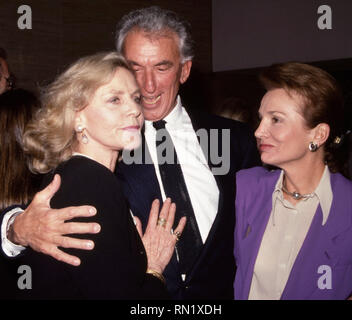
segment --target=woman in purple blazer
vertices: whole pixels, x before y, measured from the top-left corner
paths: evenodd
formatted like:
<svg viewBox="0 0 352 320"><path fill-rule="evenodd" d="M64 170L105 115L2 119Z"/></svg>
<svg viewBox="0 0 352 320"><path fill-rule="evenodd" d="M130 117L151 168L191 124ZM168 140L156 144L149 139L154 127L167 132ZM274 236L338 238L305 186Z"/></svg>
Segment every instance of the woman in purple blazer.
<svg viewBox="0 0 352 320"><path fill-rule="evenodd" d="M267 91L262 100L259 112L261 122L255 133L261 155L262 162L280 169L270 171L258 167L241 171L237 175L235 246L234 252L237 264L237 270L234 287L235 299L346 299L352 294L352 182L343 177L339 172L344 173L343 160L344 121L341 95L333 78L323 70L302 63L286 63L271 66L261 74L261 80Z"/></svg>

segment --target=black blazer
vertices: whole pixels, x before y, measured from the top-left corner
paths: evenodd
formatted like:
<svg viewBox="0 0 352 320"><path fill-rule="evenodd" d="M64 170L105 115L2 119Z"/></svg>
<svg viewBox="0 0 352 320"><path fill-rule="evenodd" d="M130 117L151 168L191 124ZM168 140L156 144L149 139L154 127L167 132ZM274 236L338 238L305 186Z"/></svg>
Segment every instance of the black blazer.
<svg viewBox="0 0 352 320"><path fill-rule="evenodd" d="M247 168L261 164L253 133L245 124L213 115L189 113L194 130L205 129L209 135L210 129L230 129L230 171L225 175L214 175L220 192L218 212L198 260L184 282L182 280L175 254L164 273L169 291L173 299L233 299L233 284L235 272L235 263L233 255L233 236L235 221L235 174L239 169ZM157 198L161 201L161 193L153 164L127 164L120 162L116 171L118 177L122 182L124 193L130 205L132 212L141 219L144 227L146 226L152 201ZM142 149L143 154L150 162L150 156L143 138ZM211 157L207 157L210 168L214 168L215 164L211 162ZM221 147L221 135L219 135L219 144Z"/></svg>
<svg viewBox="0 0 352 320"><path fill-rule="evenodd" d="M91 235L74 235L74 237L92 239L95 243L94 251L89 251L70 249L62 249L81 258L81 265L77 268L55 260L49 256L27 249L25 254L18 258L11 261L18 266L24 264L29 265L32 270L32 290L17 290L16 298L33 299L164 299L169 297L165 285L158 279L146 273L147 264L146 253L124 199L120 183L114 174L101 164L87 158L79 156L75 156L60 165L55 171L44 178L43 186L47 185L52 179L54 173L60 174L62 181L60 189L51 200L51 208L61 208L69 206L90 205L97 207L97 213L94 217L75 219L71 221L94 222L100 223L102 229L99 234ZM18 287L14 282L12 287Z"/></svg>

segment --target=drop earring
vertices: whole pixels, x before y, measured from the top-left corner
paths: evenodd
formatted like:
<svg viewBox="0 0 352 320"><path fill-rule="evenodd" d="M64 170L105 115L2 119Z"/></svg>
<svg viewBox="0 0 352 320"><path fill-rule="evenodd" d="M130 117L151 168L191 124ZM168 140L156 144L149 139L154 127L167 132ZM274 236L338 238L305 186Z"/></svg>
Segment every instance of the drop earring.
<svg viewBox="0 0 352 320"><path fill-rule="evenodd" d="M85 130L82 125L77 125L76 130L77 133L82 133L82 143L87 144L88 142L88 137L85 135L84 130Z"/></svg>
<svg viewBox="0 0 352 320"><path fill-rule="evenodd" d="M88 138L83 132L82 134L82 143L87 144L88 142Z"/></svg>

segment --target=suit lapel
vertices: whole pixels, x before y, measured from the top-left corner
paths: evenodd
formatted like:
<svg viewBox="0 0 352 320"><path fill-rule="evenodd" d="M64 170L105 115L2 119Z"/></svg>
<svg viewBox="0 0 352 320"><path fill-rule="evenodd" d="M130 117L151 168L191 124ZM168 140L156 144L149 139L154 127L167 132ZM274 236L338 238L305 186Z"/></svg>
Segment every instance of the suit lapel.
<svg viewBox="0 0 352 320"><path fill-rule="evenodd" d="M339 185L338 175L331 174L331 184L333 192L333 200L328 219L323 227L322 222L323 216L321 206L319 205L302 247L296 259L281 299L287 299L301 297L301 299L310 299L315 293L319 295L317 282L320 275L318 271L319 266L323 265L327 265L332 268L338 263L340 258L352 260L343 253L345 247L339 237L351 228L351 214L346 210L344 198L345 197L343 185ZM305 270L304 274L300 270ZM306 289L310 289L308 293Z"/></svg>
<svg viewBox="0 0 352 320"><path fill-rule="evenodd" d="M272 210L272 202L271 200L273 191L280 174L280 170L275 170L277 171L267 173L271 176L267 180L263 188L263 192L258 193L255 202L251 202L246 206L244 214L245 214L244 221L241 232L240 239L236 239L240 242L241 257L246 257L242 263L243 267L241 271L245 273L242 276L245 280L244 284L245 292L243 292L243 298L248 300L255 264L266 227L269 222L270 215ZM257 215L259 211L261 215ZM266 177L262 178L266 180ZM259 181L258 185L260 185Z"/></svg>
<svg viewBox="0 0 352 320"><path fill-rule="evenodd" d="M187 280L191 279L193 275L196 271L199 265L201 265L203 260L206 255L208 248L216 235L218 228L219 223L222 219L222 217L225 213L223 209L224 207L224 188L226 185L226 183L230 183L234 184L234 180L230 181L226 175L213 175L217 184L219 191L219 198L217 214L210 230L207 238L204 244L200 255L189 274L187 277ZM205 130L208 138L207 145L204 145L200 140L200 135L197 135L197 138L209 167L210 171L214 166L211 160L210 153L210 133L211 125L201 113L191 112L187 111L191 120L194 131L197 133L198 130ZM218 138L219 144L220 146L221 136L219 133Z"/></svg>
<svg viewBox="0 0 352 320"><path fill-rule="evenodd" d="M207 146L201 143L199 134L197 138L209 167L210 171L214 168L214 164L212 163L212 159L210 155L210 129L211 129L210 125L204 118L201 114L197 114L193 112L188 112L189 116L191 120L194 131L197 133L198 130L205 130L207 134L208 140ZM213 175L216 181L217 185L219 189L220 197L219 195L218 213L222 211L223 203L224 200L222 195L223 195L224 178L224 175ZM218 138L218 145L221 146L222 144L220 143L221 139L221 135L219 133Z"/></svg>
<svg viewBox="0 0 352 320"><path fill-rule="evenodd" d="M161 205L162 204L162 200L160 188L156 175L154 165L151 158L145 138L144 133L142 133L142 142L140 147L134 151L134 156L137 160L127 164L123 161L119 164L118 169L122 172L123 178L128 187L125 196L128 198L132 212L140 218L143 225L143 229L146 227L150 211L152 201L155 199L159 199Z"/></svg>

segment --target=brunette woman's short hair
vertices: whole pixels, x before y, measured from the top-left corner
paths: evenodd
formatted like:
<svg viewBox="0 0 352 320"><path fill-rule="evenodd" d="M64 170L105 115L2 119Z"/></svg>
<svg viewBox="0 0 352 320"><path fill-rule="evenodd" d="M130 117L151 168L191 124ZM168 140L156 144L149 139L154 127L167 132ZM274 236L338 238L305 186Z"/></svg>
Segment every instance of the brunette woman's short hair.
<svg viewBox="0 0 352 320"><path fill-rule="evenodd" d="M325 71L321 69L311 65L295 62L275 64L263 70L259 78L266 90L270 90L278 88L284 89L288 94L295 93L303 99L303 104L301 107L301 112L306 122L307 128L314 128L320 123L325 123L329 125L330 129L330 134L324 146L325 160L332 172L340 171L341 173L345 172L345 164L344 153L341 147L346 130L345 123L342 94L336 81L332 76Z"/></svg>

